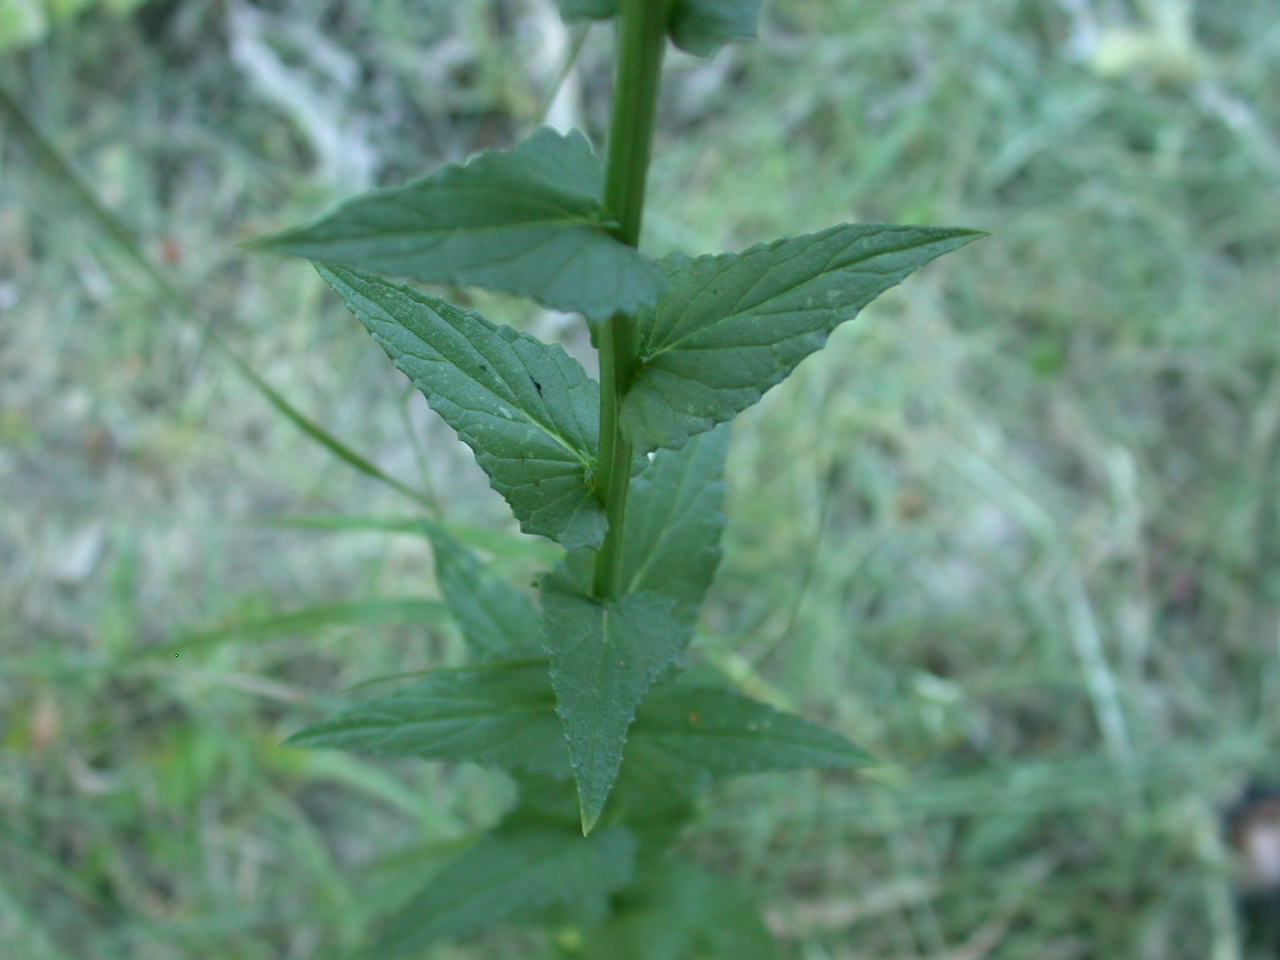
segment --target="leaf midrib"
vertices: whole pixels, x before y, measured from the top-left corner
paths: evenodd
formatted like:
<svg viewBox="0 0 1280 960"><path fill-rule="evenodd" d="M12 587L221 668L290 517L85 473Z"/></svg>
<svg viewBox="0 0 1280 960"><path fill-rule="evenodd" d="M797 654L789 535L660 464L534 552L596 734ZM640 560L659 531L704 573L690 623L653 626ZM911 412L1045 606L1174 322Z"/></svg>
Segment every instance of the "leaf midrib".
<svg viewBox="0 0 1280 960"><path fill-rule="evenodd" d="M515 197L526 203L543 206L553 211L560 210L570 214L569 220L582 218L582 209L586 206L593 214L593 220L598 220L603 209L595 196L587 193L576 193L551 187L535 179L507 184L497 182L475 183L452 183L448 177L438 181L429 177L421 181L400 187L389 187L372 195L348 201L317 222L297 232L314 229L342 212L358 212L360 206L368 208L380 203L390 203L413 215L420 215L420 210L412 204L430 199L432 194L455 195L462 193L491 193L498 196ZM413 202L405 204L405 195L419 194L411 198ZM455 179L465 166L452 171ZM544 191L540 193L529 193L529 187Z"/></svg>
<svg viewBox="0 0 1280 960"><path fill-rule="evenodd" d="M408 227L396 229L374 227L376 233L371 239L393 236L442 234L441 241L460 233L482 233L490 231L509 231L516 227L547 228L557 226L592 228L608 239L612 239L604 225L604 221L597 218L577 217L572 219L564 218L508 222L483 226ZM362 235L358 234L354 236L337 236L307 241L299 240L290 241L299 245L308 244L320 245L334 243L347 243L360 239Z"/></svg>
<svg viewBox="0 0 1280 960"><path fill-rule="evenodd" d="M489 718L497 720L509 715L516 715L554 711L553 702L549 701L543 705L516 708L506 707L499 704L489 705L500 707L499 710L475 708L423 719L396 719L390 716L351 726L349 730L376 730L396 728L420 727L466 719ZM345 730L335 730L330 733L341 733Z"/></svg>

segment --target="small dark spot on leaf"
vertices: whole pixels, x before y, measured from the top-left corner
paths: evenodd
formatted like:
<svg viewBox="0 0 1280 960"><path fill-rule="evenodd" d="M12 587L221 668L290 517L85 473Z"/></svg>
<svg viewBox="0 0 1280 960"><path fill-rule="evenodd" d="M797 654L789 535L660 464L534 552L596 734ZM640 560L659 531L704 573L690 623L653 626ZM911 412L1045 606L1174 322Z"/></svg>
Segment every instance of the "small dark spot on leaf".
<svg viewBox="0 0 1280 960"><path fill-rule="evenodd" d="M542 394L542 385L537 381L531 378L532 382L536 389L540 397Z"/></svg>

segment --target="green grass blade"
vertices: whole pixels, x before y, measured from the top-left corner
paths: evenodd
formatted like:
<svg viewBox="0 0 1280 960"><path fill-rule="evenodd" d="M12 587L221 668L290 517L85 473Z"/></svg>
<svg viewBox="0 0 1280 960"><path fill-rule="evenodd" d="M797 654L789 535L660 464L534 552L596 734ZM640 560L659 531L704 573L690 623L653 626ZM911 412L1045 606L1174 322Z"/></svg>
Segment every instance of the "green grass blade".
<svg viewBox="0 0 1280 960"><path fill-rule="evenodd" d="M460 524L441 523L437 526L462 545L504 560L527 561L544 567L552 565L563 557L563 552L559 547L540 538L531 537L511 531ZM299 515L273 518L266 521L267 525L285 529L309 530L318 532L379 533L427 538L429 527L421 518L412 516L382 517L351 515Z"/></svg>
<svg viewBox="0 0 1280 960"><path fill-rule="evenodd" d="M411 598L370 598L319 605L253 619L238 621L224 626L187 633L162 644L140 647L115 662L124 663L167 657L178 657L233 642L261 641L334 626L380 625L403 623L441 623L449 618L445 606L436 599Z"/></svg>
<svg viewBox="0 0 1280 960"><path fill-rule="evenodd" d="M203 336L229 359L234 367L269 404L313 441L356 470L384 484L428 508L434 508L434 503L428 495L389 475L305 415L262 378L247 360L218 333L209 318L203 317L197 305L151 262L132 232L84 183L61 154L42 134L10 94L0 86L0 111L18 142L24 146L49 179L63 189L123 256L137 267L150 282L160 315L173 320L192 323L200 328Z"/></svg>

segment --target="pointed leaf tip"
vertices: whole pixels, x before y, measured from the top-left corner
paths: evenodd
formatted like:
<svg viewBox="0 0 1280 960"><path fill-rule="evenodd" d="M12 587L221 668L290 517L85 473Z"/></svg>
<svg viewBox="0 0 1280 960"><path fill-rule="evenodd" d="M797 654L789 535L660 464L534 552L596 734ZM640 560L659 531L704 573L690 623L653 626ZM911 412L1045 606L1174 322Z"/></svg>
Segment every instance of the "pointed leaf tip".
<svg viewBox="0 0 1280 960"><path fill-rule="evenodd" d="M981 233L966 229L872 224L845 224L815 234L779 240L738 253L690 258L676 253L660 262L671 284L654 310L641 316L638 324L640 363L621 412L624 430L639 449L678 448L693 436L737 415L792 372L804 358L821 348L836 326L854 318L866 305L926 263L977 238Z"/></svg>
<svg viewBox="0 0 1280 960"><path fill-rule="evenodd" d="M637 707L657 677L687 646L693 632L690 623L679 616L675 599L651 593L628 594L606 604L591 599L561 569L543 580L542 591L546 644L551 660L551 678L579 795L581 824L585 833L591 831L605 806L622 763L624 744Z"/></svg>
<svg viewBox="0 0 1280 960"><path fill-rule="evenodd" d="M508 151L486 151L459 165L447 165L431 175L396 188L375 190L351 199L315 223L259 238L255 246L309 259L427 282L472 285L529 297L544 306L602 320L617 311L632 312L652 305L666 283L657 267L633 248L618 241L606 227L600 198L603 188L603 167L584 135L576 130L564 135L544 127Z"/></svg>
<svg viewBox="0 0 1280 960"><path fill-rule="evenodd" d="M599 544L607 524L601 506L586 482L587 470L595 463L598 428L598 386L562 348L489 321L474 312L464 311L437 297L345 267L317 264L316 268L399 368L470 448L493 486L509 503L524 532L553 538L568 549Z"/></svg>

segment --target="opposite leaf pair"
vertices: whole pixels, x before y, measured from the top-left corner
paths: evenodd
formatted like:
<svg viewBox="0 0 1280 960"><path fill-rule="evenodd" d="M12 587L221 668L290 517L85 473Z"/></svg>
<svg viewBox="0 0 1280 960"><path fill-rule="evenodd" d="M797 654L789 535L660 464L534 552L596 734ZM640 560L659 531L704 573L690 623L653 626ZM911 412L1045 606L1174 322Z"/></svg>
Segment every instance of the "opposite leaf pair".
<svg viewBox="0 0 1280 960"><path fill-rule="evenodd" d="M269 237L258 244L330 265L320 271L403 371L470 446L527 533L547 536L570 549L599 546L606 525L591 483L598 453L598 387L565 352L426 295L359 272L368 268L430 282L469 283L529 296L554 309L580 312L593 322L617 313L635 314L640 353L622 409L622 429L639 454L683 445L689 438L742 412L823 344L832 330L920 266L976 237L976 230L850 224L729 254L692 258L675 253L654 264L609 234L598 199L603 171L583 137L541 130L508 153L490 152L402 188L380 191L352 200L316 224ZM535 217L530 198L545 200Z"/></svg>
<svg viewBox="0 0 1280 960"><path fill-rule="evenodd" d="M630 731L622 776L611 800L609 823L582 839L570 778L570 761L544 659L510 660L535 654L541 644L536 620L525 596L497 578L444 531L428 525L443 594L479 666L433 672L390 693L371 698L293 736L291 743L314 748L343 749L380 756L413 756L446 761L468 761L508 770L520 785L520 805L506 820L447 866L388 923L374 955L402 956L443 938L461 936L498 919L519 920L560 914L592 930L588 958L686 957L682 945L729 948L722 938L743 937L733 951L706 956L772 958L770 943L747 901L715 877L655 854L688 810L684 798L707 778L772 770L863 766L869 758L838 735L725 689L664 680L645 700ZM678 521L691 502L676 495L666 500L677 508L662 515L644 508L663 501L659 495L639 499L647 539L667 542L656 554L674 563L685 533ZM704 556L670 570L628 566L633 582L659 584L662 577L709 575L713 564ZM680 884L677 902L696 909L665 921L671 882ZM668 495L679 479L659 461L653 487ZM602 900L615 890L620 901L606 920ZM637 841L643 839L648 856L637 856ZM722 432L707 437L723 450Z"/></svg>
<svg viewBox="0 0 1280 960"><path fill-rule="evenodd" d="M777 960L773 941L750 900L725 881L677 858L645 858L631 830L621 826L608 827L584 839L560 824L543 820L533 811L519 809L439 872L430 885L410 900L386 926L373 954L378 958L411 956L439 940L463 937L498 922L538 920L573 923L586 930L584 941L574 955L589 960L684 960L693 956L730 960Z"/></svg>
<svg viewBox="0 0 1280 960"><path fill-rule="evenodd" d="M553 693L546 679L546 662L541 660L437 671L390 694L375 697L294 735L289 742L309 748L346 750L377 756L415 756L433 760L464 761L567 782L570 777L569 757L557 722ZM646 699L629 734L627 767L644 794L680 790L682 785L706 779L769 771L865 766L870 757L837 734L721 687L665 682Z"/></svg>

